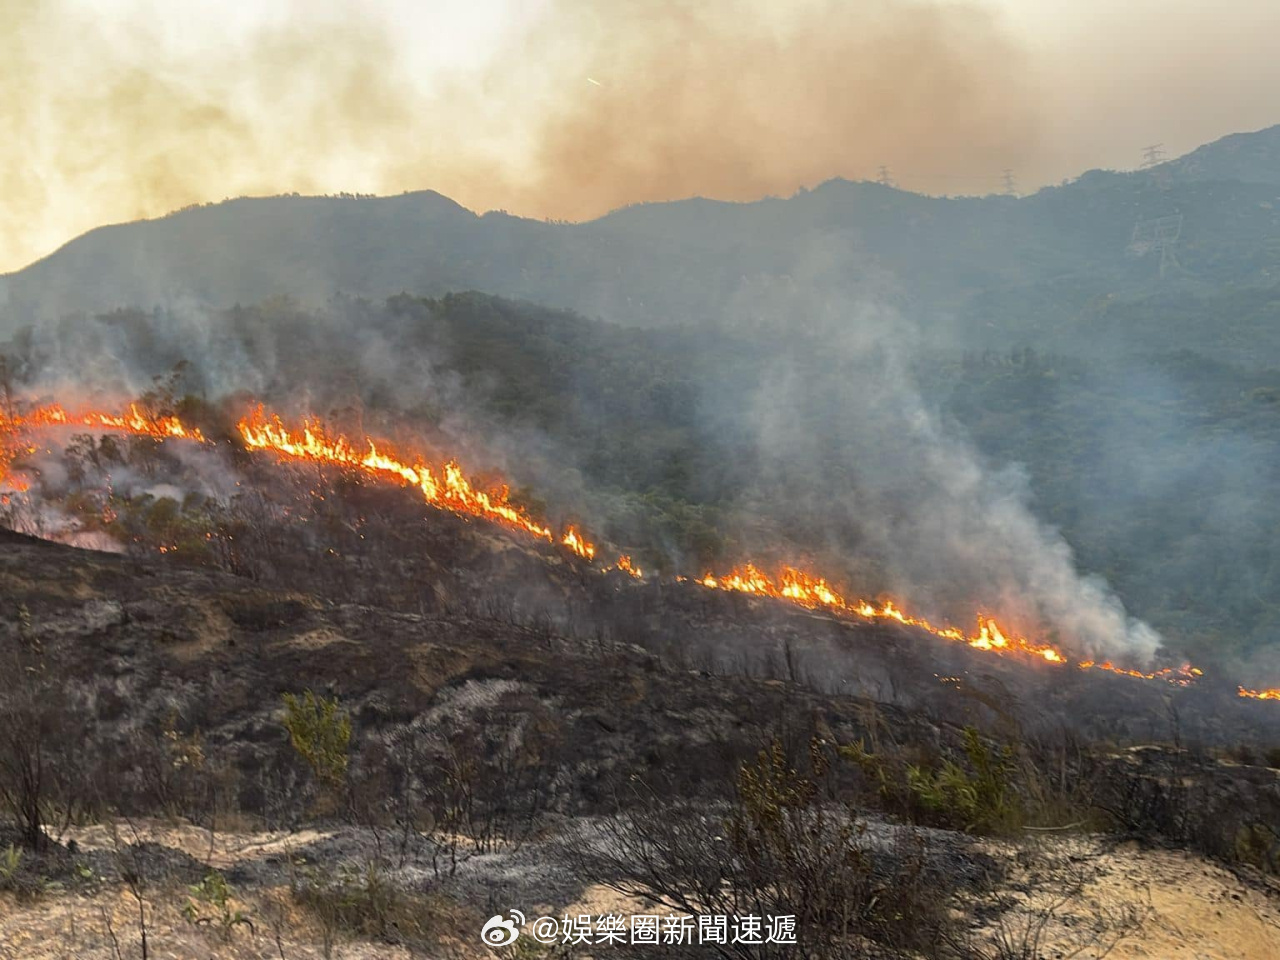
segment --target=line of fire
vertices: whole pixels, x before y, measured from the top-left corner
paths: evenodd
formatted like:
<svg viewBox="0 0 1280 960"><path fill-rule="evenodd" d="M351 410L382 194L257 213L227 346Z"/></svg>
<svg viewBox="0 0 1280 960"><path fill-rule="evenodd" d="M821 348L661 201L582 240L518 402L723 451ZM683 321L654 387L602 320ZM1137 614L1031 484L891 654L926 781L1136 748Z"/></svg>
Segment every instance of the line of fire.
<svg viewBox="0 0 1280 960"><path fill-rule="evenodd" d="M610 564L597 559L597 547L590 536L574 524L558 531L513 502L505 484L481 489L452 457L430 463L426 457L398 452L368 437L356 440L335 432L314 416L292 424L258 405L237 422L236 430L245 450L285 461L303 461L350 471L415 490L432 507L496 524L513 533L552 543L602 572L619 571L641 581L646 575L629 554L619 554ZM968 631L952 625L940 625L907 612L908 603L888 598L869 600L849 597L825 575L785 565L773 572L746 560L725 573L675 576L676 581L707 589L741 593L869 621L892 621L980 651L1040 661L1064 668L1105 671L1137 679L1189 685L1204 674L1190 663L1145 672L1106 660L1074 659L1059 647L1002 628L995 615L977 614L975 627ZM199 430L171 414L155 414L130 403L122 412L66 408L56 403L0 412L0 496L10 497L30 487L20 465L22 457L36 451L41 433L85 429L151 437L161 442L211 443ZM1280 688L1252 689L1239 686L1238 697L1280 701Z"/></svg>

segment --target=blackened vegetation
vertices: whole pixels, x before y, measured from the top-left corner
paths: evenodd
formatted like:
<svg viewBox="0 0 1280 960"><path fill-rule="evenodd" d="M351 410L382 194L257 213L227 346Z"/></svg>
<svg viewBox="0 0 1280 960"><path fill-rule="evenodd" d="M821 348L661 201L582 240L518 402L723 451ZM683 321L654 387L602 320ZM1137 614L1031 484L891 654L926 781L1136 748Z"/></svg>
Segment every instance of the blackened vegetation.
<svg viewBox="0 0 1280 960"><path fill-rule="evenodd" d="M130 496L102 480L112 470L147 471L181 486L220 463L208 450L201 466L180 460L174 445L133 437L127 452L110 436L70 447L62 458L86 477L53 502L72 516L84 532L107 536L139 560L163 551L167 560L202 569L220 569L267 587L422 616L464 614L509 620L565 634L630 643L690 668L786 680L826 693L853 695L924 710L960 723L1012 722L1029 736L1046 735L1065 725L1088 738L1122 743L1169 739L1173 714L1185 739L1223 746L1241 744L1261 756L1276 737L1276 709L1237 697L1229 665L1206 663L1207 674L1190 688L986 654L889 624L867 624L760 598L728 594L660 575L639 583L619 572L603 574L545 543L424 505L413 490L398 491L356 472L247 454L228 436L230 412L170 394L162 409L179 409L209 437L221 437L241 480L225 497L192 491L179 500L146 492ZM252 634L286 625L298 615L298 601L264 593L236 601L226 614ZM117 459L95 468L86 451L110 442ZM607 558L624 548L601 541L600 554Z"/></svg>
<svg viewBox="0 0 1280 960"><path fill-rule="evenodd" d="M1229 704L1255 731L1250 746L1232 748L1210 716L1227 696L1099 676L1104 692L1057 675L893 629L847 624L780 606L673 584L635 584L439 513L401 515L404 498L355 489L389 538L382 550L331 527L337 555L310 564L264 548L256 579L166 558L87 553L7 534L0 548L0 652L15 668L0 700L6 721L0 745L1 802L25 883L67 859L56 841L64 823L179 815L211 829L349 824L373 838L358 856L309 849L306 865L283 863L292 895L329 937L357 934L428 949L449 889L475 890L477 866L536 848L545 862L564 857L577 884L595 881L686 910L797 913L805 923L794 957L961 955L979 949L958 914L1000 918L1007 906L993 893L1003 869L965 839L1099 831L1191 848L1259 873L1279 872L1277 771L1263 765L1277 742L1270 704ZM1105 706L1136 734L1104 740L1070 711ZM266 543L315 548L315 527L296 519L263 531ZM1171 698L1180 706L1156 728L1137 726ZM1047 888L1079 889L1056 865L1043 871ZM1097 932L1104 940L1130 928L1130 917ZM353 584L355 600L338 601L340 584Z"/></svg>
<svg viewBox="0 0 1280 960"><path fill-rule="evenodd" d="M63 811L67 819L74 815L79 797L76 785L85 758L80 749L90 717L82 705L67 697L57 666L49 662L42 639L33 626L30 610L19 601L12 610L11 638L3 651L7 680L0 701L0 801L26 847L39 853L49 845L44 827L50 807Z"/></svg>
<svg viewBox="0 0 1280 960"><path fill-rule="evenodd" d="M1157 835L1206 855L1273 874L1280 874L1280 790L1274 749L1269 761L1238 762L1239 748L1224 758L1201 749L1180 747L1170 750L1132 748L1102 772L1096 802L1120 830L1139 837Z"/></svg>
<svg viewBox="0 0 1280 960"><path fill-rule="evenodd" d="M807 759L790 755L781 741L776 739L740 767L729 799L711 804L673 803L645 787L633 789L622 814L581 839L569 850L576 869L623 893L644 898L677 914L797 917L797 945L787 952L796 956L852 957L953 956L962 928L949 910L961 893L982 891L997 878L997 863L964 844L944 842L918 831L870 825L838 785L829 752L819 740L811 741ZM723 955L748 958L765 953L759 945L736 943L723 946ZM699 947L690 945L684 952L694 956Z"/></svg>

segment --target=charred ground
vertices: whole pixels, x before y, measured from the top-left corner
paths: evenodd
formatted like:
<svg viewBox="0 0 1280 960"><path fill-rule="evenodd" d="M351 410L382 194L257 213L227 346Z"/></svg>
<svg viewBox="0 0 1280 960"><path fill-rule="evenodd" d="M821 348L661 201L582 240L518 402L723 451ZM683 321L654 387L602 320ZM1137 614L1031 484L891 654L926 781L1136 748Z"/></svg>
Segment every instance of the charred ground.
<svg viewBox="0 0 1280 960"><path fill-rule="evenodd" d="M321 941L382 942L387 950L441 950L507 901L565 905L607 888L677 904L702 882L679 866L716 861L724 830L755 809L749 783L785 785L792 827L756 852L781 871L791 844L860 822L864 862L811 863L842 897L866 896L855 942L888 955L978 955L1009 907L1008 883L1022 884L1033 899L1057 887L1076 896L1099 876L1069 877L1067 854L1037 846L1030 880L973 835L1012 837L1015 844L1064 828L1196 850L1231 863L1263 884L1276 863L1280 784L1274 765L1280 722L1271 704L1240 701L1211 683L1187 689L1121 677L1077 677L941 642L917 631L846 622L777 603L669 583L639 584L470 521L408 504L402 496L336 481L320 504L366 518L360 526L327 528L319 549L313 516L258 527L261 541L240 544L241 575L152 553L106 554L0 533L0 639L13 682L6 688L3 769L11 777L41 744L40 835L9 884L29 898L50 884L74 886L83 896L141 873L157 930L175 891L220 867L260 921L283 902L299 915L281 925L302 955ZM286 729L286 698L311 692L349 719L351 734L336 781L309 763ZM821 915L810 916L818 953L847 955ZM642 848L669 866L655 881L633 857ZM1116 918L1098 944L1136 929L1137 913ZM891 892L904 912L896 924L873 907ZM926 904L969 903L962 925ZM208 832L209 850L171 826L188 822ZM377 901L362 870L377 870L389 901ZM814 879L788 875L793 899ZM239 835L250 853L218 853ZM826 875L842 863L847 890ZM836 848L820 844L803 855L833 856ZM109 837L90 823L118 824Z"/></svg>

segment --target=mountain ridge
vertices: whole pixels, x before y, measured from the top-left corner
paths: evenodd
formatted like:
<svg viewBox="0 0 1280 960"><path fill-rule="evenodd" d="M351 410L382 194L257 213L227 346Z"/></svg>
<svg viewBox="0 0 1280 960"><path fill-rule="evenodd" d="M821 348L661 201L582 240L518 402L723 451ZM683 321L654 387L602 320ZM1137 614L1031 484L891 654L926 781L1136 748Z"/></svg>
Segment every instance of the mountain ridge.
<svg viewBox="0 0 1280 960"><path fill-rule="evenodd" d="M218 308L285 295L315 304L336 296L379 299L402 292L433 295L473 288L639 327L704 322L737 324L785 296L790 314L798 313L790 289L798 283L821 300L888 302L917 320L964 309L975 292L1008 291L1069 279L1137 296L1178 283L1192 290L1221 285L1268 285L1280 277L1280 207L1272 183L1202 177L1227 147L1234 156L1268 157L1279 127L1207 146L1166 167L1176 175L1090 171L1075 180L1025 197L928 197L872 183L832 180L788 198L732 203L698 198L626 207L593 221L569 224L533 220L496 212L477 214L431 190L390 197L297 197L242 198L186 209L154 220L97 228L20 271L0 277L0 330L61 315L183 304ZM1160 257L1134 256L1130 241L1139 221L1180 214L1183 218L1176 273L1161 283Z"/></svg>
<svg viewBox="0 0 1280 960"><path fill-rule="evenodd" d="M1253 131L1230 134L1202 146L1181 157L1161 165L1176 176L1187 179L1237 180L1247 182L1280 184L1280 124Z"/></svg>

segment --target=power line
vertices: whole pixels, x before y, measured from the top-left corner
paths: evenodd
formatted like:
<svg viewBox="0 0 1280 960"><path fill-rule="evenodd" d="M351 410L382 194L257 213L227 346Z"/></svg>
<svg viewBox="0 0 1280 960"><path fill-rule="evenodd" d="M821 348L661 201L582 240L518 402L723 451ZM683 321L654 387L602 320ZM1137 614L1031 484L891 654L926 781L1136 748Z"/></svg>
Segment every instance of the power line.
<svg viewBox="0 0 1280 960"><path fill-rule="evenodd" d="M1172 269L1182 269L1176 258L1175 250L1181 234L1183 219L1181 213L1157 218L1138 221L1135 225L1126 251L1127 255L1135 257L1144 257L1149 253L1156 252L1160 254L1159 275L1163 280Z"/></svg>

